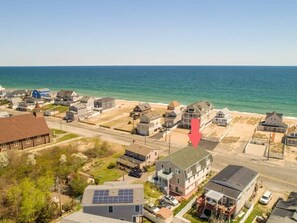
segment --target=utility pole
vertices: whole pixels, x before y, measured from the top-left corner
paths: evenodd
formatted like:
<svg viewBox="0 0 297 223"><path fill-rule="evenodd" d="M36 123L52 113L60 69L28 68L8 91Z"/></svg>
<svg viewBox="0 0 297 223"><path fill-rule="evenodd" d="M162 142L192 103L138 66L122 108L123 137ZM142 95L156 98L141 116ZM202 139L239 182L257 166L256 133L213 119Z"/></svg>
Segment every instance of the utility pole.
<svg viewBox="0 0 297 223"><path fill-rule="evenodd" d="M145 133L145 146L146 144L146 137L147 135Z"/></svg>
<svg viewBox="0 0 297 223"><path fill-rule="evenodd" d="M169 133L169 156L171 152L171 135Z"/></svg>
<svg viewBox="0 0 297 223"><path fill-rule="evenodd" d="M270 146L271 134L269 134L269 138L268 147L268 151L267 156L269 157L267 157L269 161L270 155Z"/></svg>

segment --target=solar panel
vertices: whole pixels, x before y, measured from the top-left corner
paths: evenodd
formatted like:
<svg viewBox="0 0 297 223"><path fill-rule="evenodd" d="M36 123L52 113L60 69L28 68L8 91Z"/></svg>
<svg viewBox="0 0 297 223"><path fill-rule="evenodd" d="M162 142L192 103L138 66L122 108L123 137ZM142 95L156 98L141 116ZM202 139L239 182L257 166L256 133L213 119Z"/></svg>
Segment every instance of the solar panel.
<svg viewBox="0 0 297 223"><path fill-rule="evenodd" d="M119 189L118 191L118 195L116 196L109 196L109 190L96 190L94 191L93 200L93 204L97 204L114 203L132 203L133 201L133 189Z"/></svg>

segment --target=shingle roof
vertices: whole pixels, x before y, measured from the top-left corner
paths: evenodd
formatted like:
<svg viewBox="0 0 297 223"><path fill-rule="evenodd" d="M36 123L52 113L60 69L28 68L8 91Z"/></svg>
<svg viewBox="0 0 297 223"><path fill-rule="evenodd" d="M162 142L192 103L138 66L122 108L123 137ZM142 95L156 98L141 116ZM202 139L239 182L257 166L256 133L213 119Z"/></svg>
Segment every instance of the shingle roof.
<svg viewBox="0 0 297 223"><path fill-rule="evenodd" d="M97 99L94 101L96 102L100 101L98 102L104 102L113 101L116 99L109 97L105 97Z"/></svg>
<svg viewBox="0 0 297 223"><path fill-rule="evenodd" d="M6 118L4 118L0 119L0 144L2 143L6 143L24 139L37 136L43 135L50 134L50 131L48 127L44 118L45 117L37 117L32 114L26 114L22 115L17 115Z"/></svg>
<svg viewBox="0 0 297 223"><path fill-rule="evenodd" d="M212 106L210 102L206 101L199 101L201 102L196 102L191 104L187 106L187 109L194 109L195 111L196 112L200 114L203 114L210 110Z"/></svg>
<svg viewBox="0 0 297 223"><path fill-rule="evenodd" d="M211 154L202 148L201 147L195 148L191 147L193 146L188 146L184 148L174 153L173 153L166 157L161 160L162 161L169 161L173 163L178 167L183 170L185 170L190 167L194 165L196 163L203 160L207 157L210 157L212 161L212 157ZM207 164L203 163L199 162L202 167L206 165Z"/></svg>
<svg viewBox="0 0 297 223"><path fill-rule="evenodd" d="M133 143L131 144L125 149L132 152L138 154L145 156L149 155L149 153L150 153L154 150L150 148L143 145L135 144L137 143Z"/></svg>
<svg viewBox="0 0 297 223"><path fill-rule="evenodd" d="M258 173L250 169L243 166L231 165L229 165L226 167L216 175L207 183L205 187L209 189L223 193L228 196L233 198L237 198L240 193L249 185L252 180L258 176Z"/></svg>
<svg viewBox="0 0 297 223"><path fill-rule="evenodd" d="M151 108L150 104L146 103L141 103L143 104L139 104L138 106L140 110L145 111L151 109Z"/></svg>
<svg viewBox="0 0 297 223"><path fill-rule="evenodd" d="M176 101L173 101L168 104L168 108L174 108L180 106L180 103Z"/></svg>
<svg viewBox="0 0 297 223"><path fill-rule="evenodd" d="M104 217L102 216L89 214L81 212L75 212L63 218L60 222L61 223L127 223L128 221L121 220L110 218Z"/></svg>
<svg viewBox="0 0 297 223"><path fill-rule="evenodd" d="M125 205L142 205L145 203L144 196L144 188L143 184L128 184L125 182L122 181L118 182L106 182L102 185L89 185L85 190L83 195L82 204L84 206L105 206L110 205L107 203L93 204L93 200L94 194L96 190L109 190L113 192L113 193L117 193L116 191L120 190L121 189L133 189L133 199L132 203L125 203ZM123 205L123 203L112 203L112 205Z"/></svg>
<svg viewBox="0 0 297 223"><path fill-rule="evenodd" d="M146 116L147 117L151 120L153 120L161 117L161 115L157 112L152 112L151 110L151 112L144 114L142 114L142 116Z"/></svg>
<svg viewBox="0 0 297 223"><path fill-rule="evenodd" d="M264 119L266 119L274 115L274 114L278 116L280 118L282 118L283 114L281 113L277 113L274 111L270 113L266 113L266 118Z"/></svg>

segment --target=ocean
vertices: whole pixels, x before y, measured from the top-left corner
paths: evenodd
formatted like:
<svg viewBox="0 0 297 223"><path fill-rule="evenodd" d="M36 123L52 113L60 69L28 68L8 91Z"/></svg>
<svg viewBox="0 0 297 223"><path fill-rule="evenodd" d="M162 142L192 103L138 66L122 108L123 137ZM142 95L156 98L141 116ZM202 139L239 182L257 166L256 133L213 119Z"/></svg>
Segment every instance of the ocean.
<svg viewBox="0 0 297 223"><path fill-rule="evenodd" d="M167 103L173 100L176 100L183 104L187 104L202 100L207 100L213 103L216 108L228 107L229 109L243 112L260 113L264 113L274 111L280 112L287 116L297 117L297 67L253 66L65 66L53 67L0 67L0 85L6 88L28 89L43 88L49 88L56 91L63 89L68 89L73 90L83 95L92 95L98 97L108 96L121 99L159 103Z"/></svg>

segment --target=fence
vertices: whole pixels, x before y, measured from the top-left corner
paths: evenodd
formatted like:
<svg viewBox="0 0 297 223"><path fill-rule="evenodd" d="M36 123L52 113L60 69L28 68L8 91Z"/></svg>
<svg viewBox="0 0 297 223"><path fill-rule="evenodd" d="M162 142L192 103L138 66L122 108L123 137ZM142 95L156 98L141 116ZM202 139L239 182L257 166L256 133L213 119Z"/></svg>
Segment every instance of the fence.
<svg viewBox="0 0 297 223"><path fill-rule="evenodd" d="M248 210L244 216L240 221L239 223L245 223L245 222L253 210L254 206L254 204L252 204L250 208Z"/></svg>

